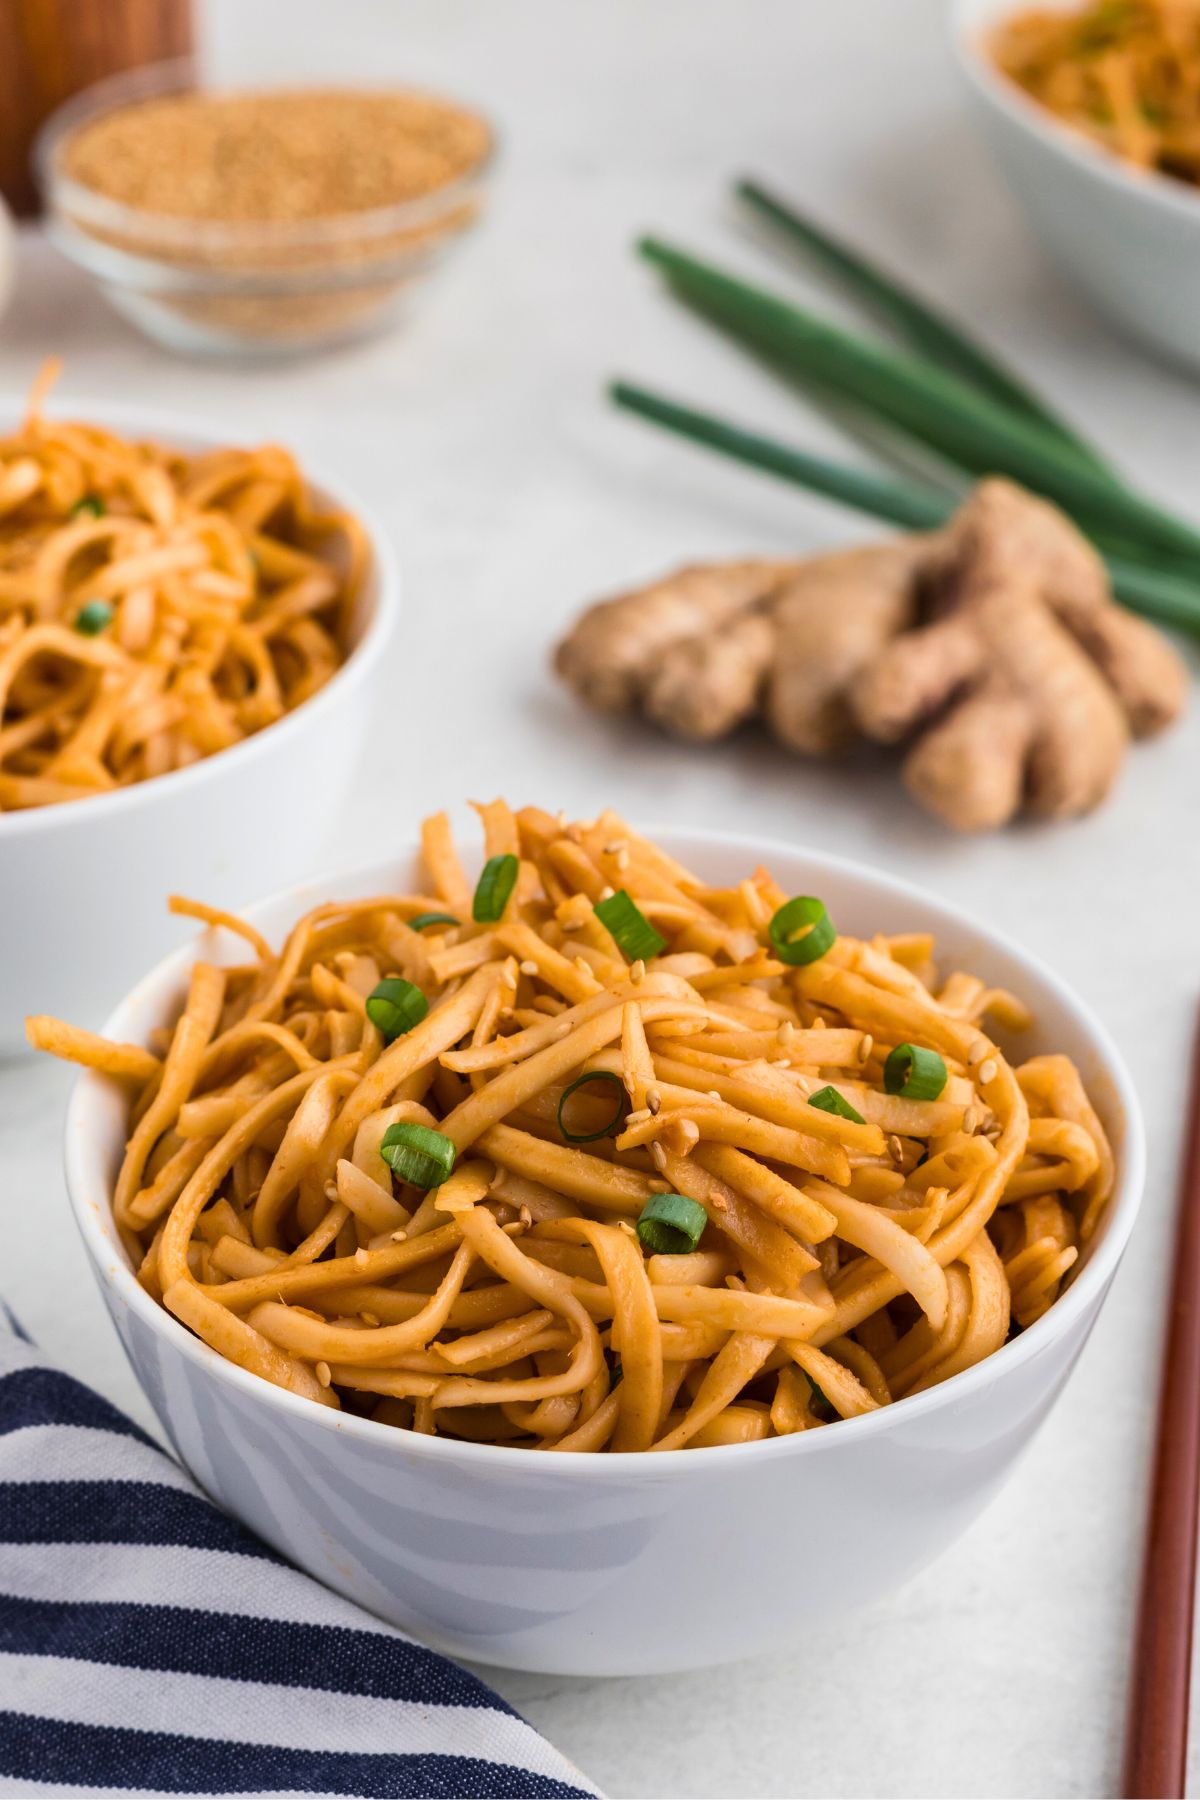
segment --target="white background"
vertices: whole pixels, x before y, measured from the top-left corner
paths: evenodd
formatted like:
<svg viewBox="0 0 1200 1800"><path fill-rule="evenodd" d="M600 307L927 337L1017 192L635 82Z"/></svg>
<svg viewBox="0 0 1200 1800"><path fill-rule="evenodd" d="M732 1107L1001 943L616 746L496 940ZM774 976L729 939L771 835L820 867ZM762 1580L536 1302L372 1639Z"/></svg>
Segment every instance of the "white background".
<svg viewBox="0 0 1200 1800"><path fill-rule="evenodd" d="M630 245L648 227L802 292L805 277L743 232L727 197L731 176L749 170L770 178L970 322L1161 499L1195 515L1200 391L1112 337L1045 267L966 126L935 0L576 0L217 0L206 11L212 63L225 76L403 77L475 98L497 119L505 146L490 220L400 334L322 358L258 370L175 360L143 343L42 243L24 243L15 302L0 326L0 390L20 393L47 351L66 355L65 396L75 403L114 398L194 411L241 439L277 437L335 468L370 501L395 536L407 580L407 602L368 762L326 844L298 795L283 828L311 834L315 863L364 860L408 835L422 811L494 794L582 813L610 801L635 817L760 831L873 860L965 904L1048 959L1092 1001L1125 1048L1149 1115L1152 1174L1142 1224L1076 1379L1013 1484L967 1537L909 1589L776 1659L671 1679L599 1682L501 1674L495 1684L612 1795L1087 1795L1114 1792L1174 1172L1196 980L1200 731L1196 713L1164 743L1136 751L1113 803L1087 823L959 842L916 812L881 762L825 772L749 738L705 753L581 714L547 674L548 646L581 602L686 558L833 545L871 529L858 519L669 440L606 406L601 383L618 371L811 445L838 443L826 426L667 302ZM69 1226L58 1169L64 1072L24 1066L0 1074L0 1285L48 1352L146 1419ZM120 898L80 892L76 951L86 953L91 912Z"/></svg>

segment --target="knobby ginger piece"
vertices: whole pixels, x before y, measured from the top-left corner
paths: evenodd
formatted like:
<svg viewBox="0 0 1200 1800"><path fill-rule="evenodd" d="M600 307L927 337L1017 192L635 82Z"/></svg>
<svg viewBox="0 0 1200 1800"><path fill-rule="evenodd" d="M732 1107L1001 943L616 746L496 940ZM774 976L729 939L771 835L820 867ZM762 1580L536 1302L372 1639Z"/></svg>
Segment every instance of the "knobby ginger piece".
<svg viewBox="0 0 1200 1800"><path fill-rule="evenodd" d="M884 743L913 738L902 769L907 785L923 804L960 830L987 830L1008 822L1023 805L1034 815L1060 819L1088 812L1104 799L1116 779L1131 735L1150 736L1175 718L1183 706L1187 677L1182 663L1162 635L1111 602L1105 566L1093 548L1058 509L1005 480L982 481L952 522L926 573L932 594L930 622L898 635L856 680L850 698L863 732Z"/></svg>
<svg viewBox="0 0 1200 1800"><path fill-rule="evenodd" d="M1041 817L1065 818L1086 812L1103 801L1119 771L1129 740L1154 735L1179 715L1188 679L1180 659L1159 631L1112 602L1103 560L1063 513L1009 481L991 477L981 482L945 528L798 562L749 561L694 567L588 609L555 652L556 670L586 703L606 711L638 711L677 736L714 740L759 715L782 742L804 754L822 756L844 749L859 735L906 746L903 776L917 800L952 826L969 831L997 828L1024 808Z"/></svg>
<svg viewBox="0 0 1200 1800"><path fill-rule="evenodd" d="M689 702L685 722L674 723L665 691L673 682L672 654L688 656L690 646L701 646L716 632L724 632L767 603L798 564L748 560L743 562L686 568L661 581L590 607L555 651L556 672L591 706L608 711L623 711L642 705L652 684L661 679L665 696L655 705L657 722L684 735L715 736L721 731L688 729L696 709ZM741 719L722 701L730 729ZM758 668L751 701L755 704L762 668Z"/></svg>
<svg viewBox="0 0 1200 1800"><path fill-rule="evenodd" d="M773 611L775 646L767 676L763 705L765 718L776 736L792 748L811 755L826 755L850 745L858 731L847 697L851 684L898 632L916 623L918 580L932 540L916 536L816 558L800 567L780 589Z"/></svg>

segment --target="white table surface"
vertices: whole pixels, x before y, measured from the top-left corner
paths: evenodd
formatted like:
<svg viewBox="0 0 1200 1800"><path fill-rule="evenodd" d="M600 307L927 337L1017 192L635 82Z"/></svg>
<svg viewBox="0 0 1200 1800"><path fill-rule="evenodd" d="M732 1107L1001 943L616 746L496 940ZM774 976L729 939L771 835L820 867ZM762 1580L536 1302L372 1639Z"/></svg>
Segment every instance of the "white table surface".
<svg viewBox="0 0 1200 1800"><path fill-rule="evenodd" d="M16 299L0 326L0 391L22 391L47 351L66 356L65 395L78 404L115 397L198 412L239 438L277 437L341 470L394 532L409 586L390 703L376 720L370 758L319 861L372 857L431 808L495 794L583 813L614 802L632 816L756 830L873 860L976 910L1047 958L1092 1001L1124 1047L1148 1111L1152 1174L1142 1223L1076 1378L1013 1483L970 1533L907 1590L780 1657L675 1678L601 1682L500 1673L495 1684L612 1795L1092 1795L1114 1792L1186 1050L1197 993L1195 894L1200 884L1200 710L1165 742L1135 752L1114 802L1087 823L960 842L915 811L885 767L823 772L754 740L702 753L579 713L546 672L549 643L583 600L688 557L833 545L869 529L856 518L679 445L607 408L600 383L618 370L815 445L838 439L665 300L629 246L649 226L783 283L801 280L738 229L724 191L743 169L774 178L976 325L1163 500L1194 512L1200 391L1112 337L1046 269L963 119L935 0L654 0L405 0L214 1L206 16L212 62L221 75L399 77L456 90L485 104L501 125L506 149L491 219L404 332L321 358L257 370L176 360L144 343L38 240L23 241ZM14 1066L0 1074L0 1286L49 1353L147 1421L67 1218L58 1165L66 1074L55 1066ZM80 894L79 933L86 944L88 913L104 896Z"/></svg>

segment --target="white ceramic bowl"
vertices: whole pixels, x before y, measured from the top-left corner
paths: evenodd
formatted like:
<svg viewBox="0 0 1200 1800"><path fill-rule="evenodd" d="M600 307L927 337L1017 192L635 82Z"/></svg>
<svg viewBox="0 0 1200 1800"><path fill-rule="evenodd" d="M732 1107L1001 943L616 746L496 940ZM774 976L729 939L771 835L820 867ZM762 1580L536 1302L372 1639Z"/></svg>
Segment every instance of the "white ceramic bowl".
<svg viewBox="0 0 1200 1800"><path fill-rule="evenodd" d="M995 69L983 48L988 31L1007 15L1021 9L1021 0L953 0L949 16L956 57L978 126L1047 253L1110 321L1155 350L1200 368L1200 193L1179 180L1136 170L1060 122ZM1049 0L1055 9L1076 8L1080 0Z"/></svg>
<svg viewBox="0 0 1200 1800"><path fill-rule="evenodd" d="M25 1051L24 1020L27 1013L56 1013L78 1024L95 1025L150 962L193 935L194 925L167 913L167 895L178 891L217 905L237 905L314 871L327 851L326 838L351 779L369 721L370 696L398 606L399 579L388 542L361 502L321 475L313 480L314 494L358 515L371 538L371 568L352 624L350 653L343 667L314 698L242 743L176 772L113 792L59 805L0 815L0 1057ZM237 441L240 436L140 410L97 405L88 414L122 432L201 451Z"/></svg>
<svg viewBox="0 0 1200 1800"><path fill-rule="evenodd" d="M819 893L847 931L935 930L944 958L1018 991L1039 1017L1024 1049L1063 1049L1074 1057L1118 1147L1118 1190L1076 1280L1046 1316L988 1360L938 1387L870 1415L814 1432L747 1445L648 1455L559 1456L424 1437L315 1406L223 1361L149 1298L134 1279L111 1219L110 1196L127 1129L123 1099L109 1082L89 1072L77 1082L67 1119L66 1168L73 1209L108 1305L137 1376L181 1457L213 1497L313 1576L442 1651L506 1666L574 1675L665 1672L764 1652L802 1636L822 1619L887 1594L946 1547L994 1495L1053 1403L1092 1327L1133 1225L1143 1181L1144 1144L1137 1102L1118 1054L1089 1010L1050 973L1015 947L924 893L857 865L773 844L715 835L656 832L663 845L717 884L733 881L764 858L788 890ZM110 1035L137 1043L177 1005L193 958L215 953L211 933L151 972L107 1021ZM278 934L318 900L378 893L413 874L410 853L267 901L250 915L269 934Z"/></svg>

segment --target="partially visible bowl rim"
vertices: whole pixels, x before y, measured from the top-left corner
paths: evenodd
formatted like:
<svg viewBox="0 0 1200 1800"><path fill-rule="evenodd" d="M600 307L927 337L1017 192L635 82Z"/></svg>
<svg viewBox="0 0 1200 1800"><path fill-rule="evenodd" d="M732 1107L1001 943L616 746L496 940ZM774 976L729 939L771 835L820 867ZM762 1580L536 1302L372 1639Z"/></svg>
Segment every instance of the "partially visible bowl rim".
<svg viewBox="0 0 1200 1800"><path fill-rule="evenodd" d="M171 796L212 777L214 771L241 765L268 745L279 745L281 733L293 733L316 721L350 680L357 685L377 663L391 635L399 606L400 574L391 543L373 509L305 458L301 467L306 485L354 516L365 530L375 570L374 601L362 635L328 681L317 692L279 719L237 743L187 766L110 791L54 804L0 813L0 855L5 840L39 831L66 828L81 818L91 820L145 803L165 790ZM167 443L191 438L209 448L228 448L229 435L195 416L126 404L97 401L85 403L83 412L130 434ZM0 395L0 417L21 416L26 402ZM80 417L81 408L54 403L46 409L51 417Z"/></svg>
<svg viewBox="0 0 1200 1800"><path fill-rule="evenodd" d="M240 221L198 220L131 206L75 180L57 165L62 145L82 123L156 96L190 90L221 94L279 91L277 83L252 88L233 84L210 87L201 79L195 59L184 57L162 61L98 81L61 104L44 123L34 143L33 161L38 183L48 203L86 235L111 230L138 242L143 260L166 261L153 255L154 244L167 248L177 243L189 251L275 248L325 250L344 242L363 243L436 220L443 212L468 199L492 172L500 143L492 117L474 103L425 89L403 89L474 114L486 128L489 143L483 157L453 181L393 205L337 214L306 221ZM360 88L365 92L398 92L397 83L297 83L292 88Z"/></svg>
<svg viewBox="0 0 1200 1800"><path fill-rule="evenodd" d="M250 266L192 263L127 250L77 224L68 214L57 212L44 221L45 234L58 251L104 286L152 294L158 301L254 298L280 302L310 296L329 297L400 285L425 271L451 252L461 237L478 225L477 217L454 223L422 240L361 259Z"/></svg>
<svg viewBox="0 0 1200 1800"><path fill-rule="evenodd" d="M1061 120L1003 74L982 51L982 37L988 26L973 16L978 0L954 0L949 15L951 44L961 71L986 100L998 107L1013 124L1080 168L1127 195L1145 198L1200 228L1200 190L1155 170L1133 170L1120 158ZM999 23L1006 11L1019 11L1019 0L1013 0L1009 8L997 7L994 23Z"/></svg>
<svg viewBox="0 0 1200 1800"><path fill-rule="evenodd" d="M1074 1321L1099 1305L1123 1254L1139 1210L1145 1178L1145 1135L1139 1100L1125 1064L1106 1027L1066 982L1013 940L918 886L857 861L742 833L648 826L642 828L659 842L685 839L717 849L744 851L751 859L803 855L817 867L851 880L885 884L897 898L925 909L1024 965L1076 1019L1103 1061L1121 1113L1122 1135L1116 1150L1118 1178L1101 1235L1065 1293L1034 1323L982 1361L935 1386L824 1430L735 1445L656 1454L643 1452L543 1455L537 1466L562 1469L564 1482L602 1474L602 1479L688 1479L683 1471L696 1466L749 1466L751 1461L796 1455L828 1454L945 1406L961 1405L999 1376L1038 1355L1045 1339L1063 1335ZM74 1084L67 1110L64 1161L70 1206L98 1276L156 1332L163 1332L192 1363L268 1407L278 1406L302 1422L388 1445L399 1456L411 1454L510 1472L529 1468L530 1449L463 1442L406 1431L315 1404L229 1362L183 1326L141 1287L119 1244L103 1234L100 1215L112 1216L107 1182L100 1209L83 1195L89 1180L80 1112L102 1075L86 1070ZM418 854L416 842L401 844L390 856L305 880L243 909L249 919L315 890L336 893L338 884L368 878L384 864ZM119 1022L127 1007L184 969L194 946L185 945L160 960L108 1015L100 1035L123 1035Z"/></svg>

